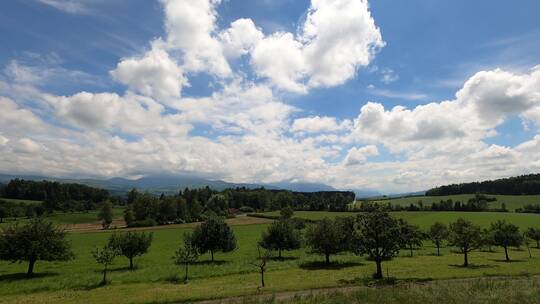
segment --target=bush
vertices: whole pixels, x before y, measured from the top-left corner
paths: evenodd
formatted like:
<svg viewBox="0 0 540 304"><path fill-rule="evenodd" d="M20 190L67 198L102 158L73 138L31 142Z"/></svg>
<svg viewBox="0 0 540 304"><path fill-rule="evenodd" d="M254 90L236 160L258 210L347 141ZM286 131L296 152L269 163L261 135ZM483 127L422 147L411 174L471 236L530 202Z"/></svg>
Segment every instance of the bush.
<svg viewBox="0 0 540 304"><path fill-rule="evenodd" d="M253 213L255 212L254 208L247 206L243 206L239 208L239 211L243 213Z"/></svg>
<svg viewBox="0 0 540 304"><path fill-rule="evenodd" d="M149 227L156 226L157 224L157 222L153 219L143 219L145 220L136 221L130 226L128 227Z"/></svg>

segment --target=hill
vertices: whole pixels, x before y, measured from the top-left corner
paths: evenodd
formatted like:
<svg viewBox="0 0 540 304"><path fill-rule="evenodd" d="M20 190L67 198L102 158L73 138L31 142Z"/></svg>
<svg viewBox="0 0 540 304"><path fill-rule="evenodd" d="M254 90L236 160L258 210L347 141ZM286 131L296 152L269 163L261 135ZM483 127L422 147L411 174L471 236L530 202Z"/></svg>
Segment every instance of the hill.
<svg viewBox="0 0 540 304"><path fill-rule="evenodd" d="M540 174L529 174L520 176L486 181L456 184L442 186L431 189L426 192L426 196L439 196L465 194L479 193L497 195L540 195Z"/></svg>

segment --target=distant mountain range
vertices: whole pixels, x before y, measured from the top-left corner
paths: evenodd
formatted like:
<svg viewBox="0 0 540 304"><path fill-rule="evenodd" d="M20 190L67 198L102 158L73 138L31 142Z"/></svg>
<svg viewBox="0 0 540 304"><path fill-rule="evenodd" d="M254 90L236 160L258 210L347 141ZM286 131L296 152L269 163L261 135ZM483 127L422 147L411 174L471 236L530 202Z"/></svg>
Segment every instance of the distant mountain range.
<svg viewBox="0 0 540 304"><path fill-rule="evenodd" d="M195 176L187 175L159 175L147 176L132 180L118 177L109 179L81 179L59 178L30 175L18 175L0 174L0 183L6 183L13 179L18 178L28 180L50 180L65 183L78 183L107 190L113 194L124 194L134 188L156 194L164 193L169 194L178 193L179 190L186 188L201 188L206 186L219 191L229 188L244 187L251 189L263 187L267 189L272 189L276 190L281 189L300 192L339 191L333 187L325 184L303 182L285 181L267 184L236 183L232 183L219 180L213 180ZM382 194L375 191L367 190L350 190L356 193L356 197L367 197L378 196Z"/></svg>

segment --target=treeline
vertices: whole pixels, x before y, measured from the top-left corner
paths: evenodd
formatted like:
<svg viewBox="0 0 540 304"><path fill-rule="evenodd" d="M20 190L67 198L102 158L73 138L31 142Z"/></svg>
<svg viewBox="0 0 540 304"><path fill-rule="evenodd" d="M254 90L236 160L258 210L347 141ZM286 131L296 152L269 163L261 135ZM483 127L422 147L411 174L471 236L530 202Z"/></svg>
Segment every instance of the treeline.
<svg viewBox="0 0 540 304"><path fill-rule="evenodd" d="M124 216L127 226L147 226L200 221L215 216L229 217L238 212L272 211L290 208L295 210L326 211L345 211L349 209L349 205L355 198L353 192L338 192L340 191L306 193L281 190L253 189L241 188L229 189L219 192L206 187L198 189L185 189L177 194L169 196L162 194L159 198L147 193L142 193L135 189L131 190L128 194L126 200L127 207Z"/></svg>
<svg viewBox="0 0 540 304"><path fill-rule="evenodd" d="M20 202L7 201L0 199L0 224L7 218L18 218L25 217L30 218L35 216L39 216L43 215L46 211L42 204L31 204Z"/></svg>
<svg viewBox="0 0 540 304"><path fill-rule="evenodd" d="M6 198L28 200L34 200L43 201L43 207L48 210L52 211L56 210L63 211L75 211L94 210L103 202L110 198L108 191L101 189L92 187L85 185L73 183L63 183L52 181L35 181L19 179L13 179L7 184L0 187L0 196Z"/></svg>
<svg viewBox="0 0 540 304"><path fill-rule="evenodd" d="M431 189L426 192L426 196L441 196L463 194L478 193L504 195L540 195L540 174L530 174L521 176L494 180L478 182L455 184L438 187Z"/></svg>
<svg viewBox="0 0 540 304"><path fill-rule="evenodd" d="M496 197L491 197L481 194L477 194L466 202L456 201L455 202L451 199L445 200L440 200L440 202L434 202L429 205L425 205L422 200L420 200L407 206L395 205L390 202L386 204L381 204L386 211L456 211L479 212L491 211L496 212L508 212L507 208L505 203L501 203L501 208L490 208L488 203L496 201ZM368 201L363 201L360 205L355 208L355 211L369 211L376 208L375 203Z"/></svg>

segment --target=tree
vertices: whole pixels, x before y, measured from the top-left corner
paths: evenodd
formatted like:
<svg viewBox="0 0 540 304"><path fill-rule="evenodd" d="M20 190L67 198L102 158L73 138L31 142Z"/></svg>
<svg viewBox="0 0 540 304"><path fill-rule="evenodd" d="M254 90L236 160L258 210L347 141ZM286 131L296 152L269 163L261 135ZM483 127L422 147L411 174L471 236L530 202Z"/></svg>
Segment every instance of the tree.
<svg viewBox="0 0 540 304"><path fill-rule="evenodd" d="M353 218L337 218L333 220L326 218L312 225L309 226L306 232L306 242L312 253L320 254L325 256L325 263L330 265L330 255L337 254L349 249L354 229L354 222Z"/></svg>
<svg viewBox="0 0 540 304"><path fill-rule="evenodd" d="M537 248L540 248L540 228L528 228L526 232L526 235L533 240L535 240L537 244Z"/></svg>
<svg viewBox="0 0 540 304"><path fill-rule="evenodd" d="M275 221L268 227L267 231L263 232L260 240L258 244L261 247L268 250L278 250L278 257L281 258L283 250L290 250L299 249L301 246L301 239L299 231L295 230L294 224L289 220L282 219Z"/></svg>
<svg viewBox="0 0 540 304"><path fill-rule="evenodd" d="M483 228L481 231L481 245L483 246L487 246L489 252L492 252L492 247L494 244L493 235L491 230L489 229Z"/></svg>
<svg viewBox="0 0 540 304"><path fill-rule="evenodd" d="M532 258L532 256L530 248L531 240L527 235L527 233L524 233L523 236L523 241L527 248L529 256L529 258Z"/></svg>
<svg viewBox="0 0 540 304"><path fill-rule="evenodd" d="M463 266L466 267L469 265L468 260L468 253L475 249L480 247L482 243L481 230L479 226L473 224L472 222L460 218L455 222L450 224L449 242L450 246L458 247L459 251L464 255L464 262Z"/></svg>
<svg viewBox="0 0 540 304"><path fill-rule="evenodd" d="M133 260L136 257L147 253L153 239L152 233L146 234L144 232L140 233L134 232L128 232L119 234L114 233L109 239L108 246L117 250L118 250L119 254L124 256L129 259L129 267L132 271L134 267Z"/></svg>
<svg viewBox="0 0 540 304"><path fill-rule="evenodd" d="M446 240L448 236L448 229L446 225L442 223L438 222L435 222L430 228L429 233L429 237L434 244L436 245L437 249L437 256L440 256L440 248L444 240Z"/></svg>
<svg viewBox="0 0 540 304"><path fill-rule="evenodd" d="M130 205L134 203L139 195L139 193L136 188L133 188L132 190L128 192L127 199L127 204Z"/></svg>
<svg viewBox="0 0 540 304"><path fill-rule="evenodd" d="M422 232L418 226L412 225L401 219L399 220L401 239L402 237L402 246L410 249L410 257L413 257L413 251L414 247L422 247L422 242L424 237Z"/></svg>
<svg viewBox="0 0 540 304"><path fill-rule="evenodd" d="M505 258L508 263L510 260L508 253L508 247L519 247L523 242L523 237L519 231L519 229L516 225L500 220L492 224L490 229L492 236L493 244L497 246L503 247L505 251Z"/></svg>
<svg viewBox="0 0 540 304"><path fill-rule="evenodd" d="M212 263L214 260L214 253L218 251L224 252L230 252L236 249L237 247L236 239L234 233L230 227L225 223L223 219L216 217L211 217L193 230L191 237L192 244L194 244L201 254L208 252L210 251Z"/></svg>
<svg viewBox="0 0 540 304"><path fill-rule="evenodd" d="M211 211L212 211L216 214L221 215L226 215L228 212L229 204L228 200L226 196L222 194L215 194L211 196L206 205L206 208Z"/></svg>
<svg viewBox="0 0 540 304"><path fill-rule="evenodd" d="M401 243L400 228L398 221L385 212L380 209L376 209L356 217L357 221L355 234L356 234L353 244L353 248L357 254L367 254L370 259L375 261L377 270L373 278L380 279L383 277L382 270L382 262L391 259L399 253Z"/></svg>
<svg viewBox="0 0 540 304"><path fill-rule="evenodd" d="M285 219L289 219L293 217L294 213L294 211L290 206L286 206L280 210L280 214L281 218Z"/></svg>
<svg viewBox="0 0 540 304"><path fill-rule="evenodd" d="M125 209L124 214L124 219L126 223L127 227L132 227L135 222L135 216L133 210L134 209L130 206L129 206Z"/></svg>
<svg viewBox="0 0 540 304"><path fill-rule="evenodd" d="M266 249L261 254L261 247L259 246L257 247L258 251L258 257L256 261L251 263L251 264L259 269L261 276L261 287L265 287L264 273L265 273L267 265L268 260L272 257L272 253L271 250Z"/></svg>
<svg viewBox="0 0 540 304"><path fill-rule="evenodd" d="M95 248L91 253L97 263L103 265L103 278L101 284L102 285L106 285L107 283L107 276L108 266L111 265L118 254L118 250L107 245L100 250L99 248Z"/></svg>
<svg viewBox="0 0 540 304"><path fill-rule="evenodd" d="M113 219L113 214L112 205L110 201L106 201L103 205L103 206L98 215L98 218L102 221L102 225L103 229L109 229Z"/></svg>
<svg viewBox="0 0 540 304"><path fill-rule="evenodd" d="M15 262L28 261L27 275L32 277L35 263L39 260L46 261L66 261L73 258L73 254L71 250L71 245L66 238L66 232L41 218L33 218L26 224L22 226L17 225L11 225L4 229L0 235L0 260L5 260Z"/></svg>
<svg viewBox="0 0 540 304"><path fill-rule="evenodd" d="M0 206L0 223L3 223L4 218L6 218L8 214L7 209L6 207L2 206Z"/></svg>
<svg viewBox="0 0 540 304"><path fill-rule="evenodd" d="M187 283L188 281L188 272L189 264L196 262L199 256L198 250L191 241L192 240L192 236L186 233L184 235L184 242L182 246L175 252L175 256L173 256L174 264L185 267L185 273L184 282Z"/></svg>

